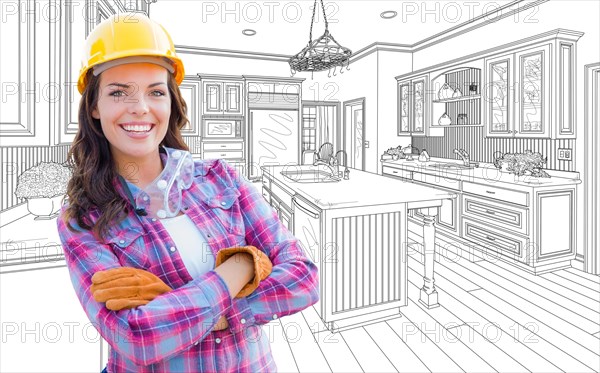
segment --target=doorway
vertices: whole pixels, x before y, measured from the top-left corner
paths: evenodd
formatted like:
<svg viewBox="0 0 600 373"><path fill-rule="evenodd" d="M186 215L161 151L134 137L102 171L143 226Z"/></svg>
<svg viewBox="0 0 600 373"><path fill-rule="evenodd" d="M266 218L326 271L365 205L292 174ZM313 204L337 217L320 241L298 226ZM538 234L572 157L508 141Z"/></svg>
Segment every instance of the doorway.
<svg viewBox="0 0 600 373"><path fill-rule="evenodd" d="M344 123L343 127L344 135L344 149L347 151L349 167L365 171L365 140L366 136L365 117L365 98L363 97L344 102Z"/></svg>
<svg viewBox="0 0 600 373"><path fill-rule="evenodd" d="M598 147L600 143L600 110L599 106L600 98L600 63L585 65L585 119L584 123L585 129L585 135L584 198L584 268L586 272L593 274L600 274L600 252L597 227L600 222L598 218L599 180L600 154Z"/></svg>

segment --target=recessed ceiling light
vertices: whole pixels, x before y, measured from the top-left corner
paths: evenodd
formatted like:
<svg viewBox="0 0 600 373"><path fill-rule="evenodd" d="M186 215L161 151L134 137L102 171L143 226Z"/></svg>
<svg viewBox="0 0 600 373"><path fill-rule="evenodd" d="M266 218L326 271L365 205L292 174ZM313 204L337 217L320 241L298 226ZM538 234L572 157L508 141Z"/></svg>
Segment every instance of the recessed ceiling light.
<svg viewBox="0 0 600 373"><path fill-rule="evenodd" d="M254 36L256 33L256 31L252 29L245 29L241 32L245 35L248 36Z"/></svg>
<svg viewBox="0 0 600 373"><path fill-rule="evenodd" d="M395 11L389 10L391 11L385 11L380 14L381 18L388 19L389 19L393 18L397 16L397 12Z"/></svg>

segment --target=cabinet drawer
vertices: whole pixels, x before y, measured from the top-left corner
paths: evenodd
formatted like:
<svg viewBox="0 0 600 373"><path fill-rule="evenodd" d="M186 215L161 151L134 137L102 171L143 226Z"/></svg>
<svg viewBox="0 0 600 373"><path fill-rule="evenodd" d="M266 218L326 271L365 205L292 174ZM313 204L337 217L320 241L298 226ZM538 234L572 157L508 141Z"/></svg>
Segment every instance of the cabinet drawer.
<svg viewBox="0 0 600 373"><path fill-rule="evenodd" d="M528 201L529 193L526 192L516 191L498 187L479 184L472 183L468 182L463 182L463 192L470 193L478 195L489 198L492 198L513 203L527 206L529 205Z"/></svg>
<svg viewBox="0 0 600 373"><path fill-rule="evenodd" d="M455 190L460 190L460 181L456 179L448 177L444 175L437 175L415 172L413 172L413 182L430 184L434 186L438 186Z"/></svg>
<svg viewBox="0 0 600 373"><path fill-rule="evenodd" d="M243 158L243 152L241 151L204 151L203 155L204 159L214 159L218 158L225 159L239 159Z"/></svg>
<svg viewBox="0 0 600 373"><path fill-rule="evenodd" d="M486 254L491 254L496 252L516 260L525 262L527 245L527 238L492 228L478 223L466 218L462 218L462 230L463 238L482 246L486 249Z"/></svg>
<svg viewBox="0 0 600 373"><path fill-rule="evenodd" d="M262 179L261 177L263 187L264 187L270 190L271 186L271 181L267 174L263 172Z"/></svg>
<svg viewBox="0 0 600 373"><path fill-rule="evenodd" d="M243 144L242 142L238 142L216 143L210 143L204 142L203 145L203 150L206 151L210 151L231 150L242 150L243 148Z"/></svg>
<svg viewBox="0 0 600 373"><path fill-rule="evenodd" d="M262 194L265 200L270 204L271 202L271 196L269 190L267 188L263 187L262 190Z"/></svg>
<svg viewBox="0 0 600 373"><path fill-rule="evenodd" d="M292 195L291 195L276 183L272 182L270 190L273 195L281 201L281 202L285 207L291 211L292 207Z"/></svg>
<svg viewBox="0 0 600 373"><path fill-rule="evenodd" d="M528 235L528 209L518 207L510 205L499 203L469 195L463 195L463 216L470 217L476 219L485 219L485 222L492 225L497 224L508 229L513 230L521 234Z"/></svg>
<svg viewBox="0 0 600 373"><path fill-rule="evenodd" d="M408 171L387 166L384 165L382 168L382 174L387 175L398 177L405 179L411 179L412 175L411 171Z"/></svg>

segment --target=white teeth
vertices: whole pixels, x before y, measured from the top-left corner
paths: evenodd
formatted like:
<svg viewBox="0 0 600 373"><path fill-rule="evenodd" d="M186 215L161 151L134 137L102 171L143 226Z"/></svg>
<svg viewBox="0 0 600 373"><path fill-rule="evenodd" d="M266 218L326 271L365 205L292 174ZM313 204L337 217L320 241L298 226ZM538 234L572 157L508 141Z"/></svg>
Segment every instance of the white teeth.
<svg viewBox="0 0 600 373"><path fill-rule="evenodd" d="M151 130L152 126L150 125L126 125L122 126L123 129L129 132L147 132Z"/></svg>

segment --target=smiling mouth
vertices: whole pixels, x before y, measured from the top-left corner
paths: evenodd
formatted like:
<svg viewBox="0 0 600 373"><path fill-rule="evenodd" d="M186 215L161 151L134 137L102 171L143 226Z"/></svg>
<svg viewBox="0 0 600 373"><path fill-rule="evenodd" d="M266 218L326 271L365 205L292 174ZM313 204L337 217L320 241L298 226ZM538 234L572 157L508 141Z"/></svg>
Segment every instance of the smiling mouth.
<svg viewBox="0 0 600 373"><path fill-rule="evenodd" d="M151 131L154 126L155 125L149 124L146 124L142 125L121 125L121 128L128 132L137 133L145 133Z"/></svg>

